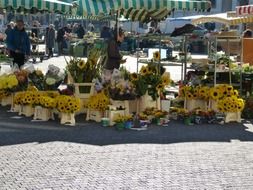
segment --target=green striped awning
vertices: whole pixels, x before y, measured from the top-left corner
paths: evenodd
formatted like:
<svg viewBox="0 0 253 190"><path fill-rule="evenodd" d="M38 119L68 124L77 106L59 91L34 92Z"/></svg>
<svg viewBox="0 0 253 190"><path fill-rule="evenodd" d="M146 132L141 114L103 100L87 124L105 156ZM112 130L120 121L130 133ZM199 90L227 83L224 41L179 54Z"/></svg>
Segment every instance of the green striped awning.
<svg viewBox="0 0 253 190"><path fill-rule="evenodd" d="M18 12L25 12L23 13L29 12L34 13L42 11L53 12L60 13L64 13L66 14L71 13L72 5L71 3L68 3L57 0L0 0L0 8L14 10Z"/></svg>
<svg viewBox="0 0 253 190"><path fill-rule="evenodd" d="M77 15L97 15L102 13L105 14L110 14L115 11L119 10L125 17L135 21L145 21L150 19L159 20L164 18L173 11L176 10L200 11L209 11L211 7L211 2L208 0L79 0L78 2Z"/></svg>

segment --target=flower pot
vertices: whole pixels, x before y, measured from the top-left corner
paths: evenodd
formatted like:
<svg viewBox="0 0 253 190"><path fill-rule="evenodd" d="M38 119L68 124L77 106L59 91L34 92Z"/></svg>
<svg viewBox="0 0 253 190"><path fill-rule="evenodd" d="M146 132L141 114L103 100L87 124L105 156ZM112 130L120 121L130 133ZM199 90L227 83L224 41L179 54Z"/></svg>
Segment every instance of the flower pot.
<svg viewBox="0 0 253 190"><path fill-rule="evenodd" d="M188 117L184 119L184 124L187 125L192 125L192 118L190 117Z"/></svg>
<svg viewBox="0 0 253 190"><path fill-rule="evenodd" d="M116 129L119 130L123 130L124 128L124 123L116 123Z"/></svg>
<svg viewBox="0 0 253 190"><path fill-rule="evenodd" d="M110 123L110 122L109 118L103 118L101 119L102 123L103 128L104 127L108 127Z"/></svg>
<svg viewBox="0 0 253 190"><path fill-rule="evenodd" d="M132 128L133 124L133 122L131 121L127 121L124 123L124 127L127 129L128 129Z"/></svg>

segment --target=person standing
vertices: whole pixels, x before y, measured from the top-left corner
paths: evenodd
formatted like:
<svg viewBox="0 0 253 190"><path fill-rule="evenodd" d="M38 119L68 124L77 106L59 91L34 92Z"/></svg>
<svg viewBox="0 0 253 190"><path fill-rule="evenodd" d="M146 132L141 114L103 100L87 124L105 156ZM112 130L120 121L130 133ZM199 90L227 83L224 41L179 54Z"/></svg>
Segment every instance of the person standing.
<svg viewBox="0 0 253 190"><path fill-rule="evenodd" d="M122 60L123 56L120 53L120 45L124 40L125 34L124 36L124 32L120 27L118 31L117 28L114 32L114 38L113 38L109 41L108 46L107 52L108 56L107 60L104 66L104 74L106 79L110 80L114 69L118 69L120 68L120 64L122 64L126 62L126 59Z"/></svg>
<svg viewBox="0 0 253 190"><path fill-rule="evenodd" d="M78 38L81 39L82 39L85 34L85 31L82 25L80 24L79 24L77 29L76 32Z"/></svg>
<svg viewBox="0 0 253 190"><path fill-rule="evenodd" d="M58 30L58 31L56 40L58 45L58 55L62 55L63 51L64 39L65 31L64 27L63 27Z"/></svg>
<svg viewBox="0 0 253 190"><path fill-rule="evenodd" d="M47 47L49 52L48 57L53 57L53 50L55 39L55 34L54 25L52 24L50 24L48 30L46 34L45 41L46 39L46 47Z"/></svg>
<svg viewBox="0 0 253 190"><path fill-rule="evenodd" d="M23 20L18 20L15 27L9 34L6 41L7 43L7 47L10 51L10 55L13 59L13 64L18 64L19 67L23 66L25 61L28 57L29 56L31 51L30 48L30 41L28 35L25 30Z"/></svg>
<svg viewBox="0 0 253 190"><path fill-rule="evenodd" d="M39 31L38 27L38 23L35 21L33 24L33 26L31 30L31 37L36 41L38 39ZM32 46L32 50L35 51L37 46L38 45L34 44Z"/></svg>

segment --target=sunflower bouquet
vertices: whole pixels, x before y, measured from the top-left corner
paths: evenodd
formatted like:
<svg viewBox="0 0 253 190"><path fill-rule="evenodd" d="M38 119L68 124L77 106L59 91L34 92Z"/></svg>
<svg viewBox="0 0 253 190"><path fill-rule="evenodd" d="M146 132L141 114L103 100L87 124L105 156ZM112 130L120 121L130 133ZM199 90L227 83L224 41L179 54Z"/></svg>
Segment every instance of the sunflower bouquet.
<svg viewBox="0 0 253 190"><path fill-rule="evenodd" d="M108 107L109 103L110 105L110 101L108 97L107 95L106 97L106 95L103 91L94 95L89 98L87 103L87 107L90 109L101 111L105 111Z"/></svg>
<svg viewBox="0 0 253 190"><path fill-rule="evenodd" d="M89 51L87 62L86 60L86 62L82 59L74 57L72 58L68 61L66 59L67 65L66 69L72 77L75 83L88 83L92 82L93 79L98 77L100 76L102 67L101 66L98 62L100 55L101 52L100 49L95 46Z"/></svg>
<svg viewBox="0 0 253 190"><path fill-rule="evenodd" d="M221 98L218 102L218 106L217 106L220 112L241 112L244 108L245 105L244 100L235 96L230 96L232 97L226 97L222 99Z"/></svg>
<svg viewBox="0 0 253 190"><path fill-rule="evenodd" d="M142 66L142 67L139 74L133 72L130 76L130 81L134 84L136 91L136 93L139 97L145 95L147 91L149 96L150 95L154 101L155 100L159 97L161 91L163 91L166 85L170 84L170 77L168 73L164 74L165 70L162 66L158 68L156 64L150 63L146 66Z"/></svg>
<svg viewBox="0 0 253 190"><path fill-rule="evenodd" d="M51 109L56 108L57 102L55 98L53 98L46 96L42 96L40 99L40 104L43 108L47 108Z"/></svg>
<svg viewBox="0 0 253 190"><path fill-rule="evenodd" d="M78 111L79 109L80 111L80 99L78 98L73 97L73 96L60 95L56 97L56 103L57 101L56 108L57 108L59 112L64 113L74 113ZM50 100L48 99L48 101L52 101ZM53 103L52 104L53 106Z"/></svg>

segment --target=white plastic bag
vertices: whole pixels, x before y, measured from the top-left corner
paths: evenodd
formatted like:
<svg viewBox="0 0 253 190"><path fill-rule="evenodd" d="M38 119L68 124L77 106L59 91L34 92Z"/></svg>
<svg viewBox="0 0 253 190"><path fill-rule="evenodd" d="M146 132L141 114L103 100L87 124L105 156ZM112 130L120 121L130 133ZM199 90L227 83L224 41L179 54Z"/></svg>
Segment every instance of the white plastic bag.
<svg viewBox="0 0 253 190"><path fill-rule="evenodd" d="M21 65L21 70L25 70L29 72L30 73L31 73L35 71L35 68L33 64L29 62L26 62L22 67Z"/></svg>

